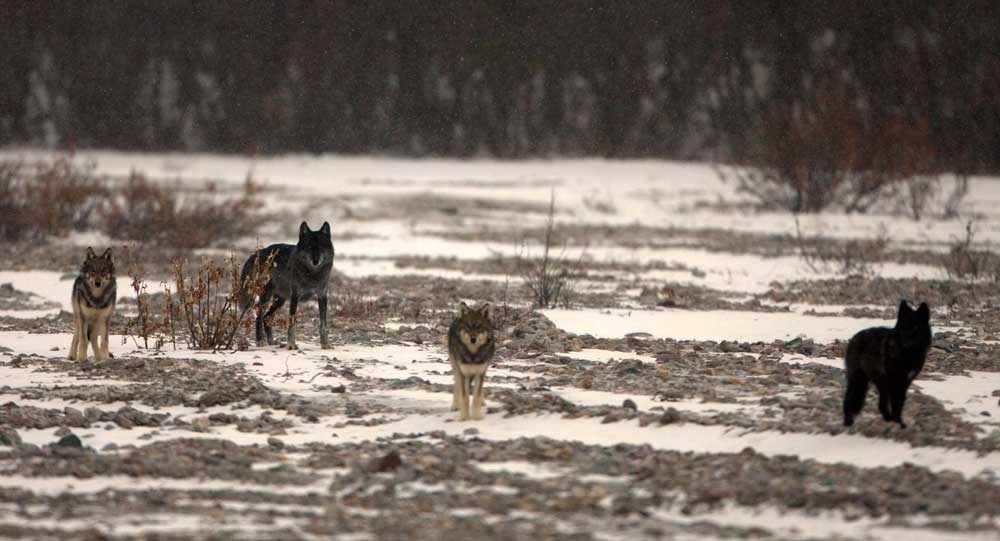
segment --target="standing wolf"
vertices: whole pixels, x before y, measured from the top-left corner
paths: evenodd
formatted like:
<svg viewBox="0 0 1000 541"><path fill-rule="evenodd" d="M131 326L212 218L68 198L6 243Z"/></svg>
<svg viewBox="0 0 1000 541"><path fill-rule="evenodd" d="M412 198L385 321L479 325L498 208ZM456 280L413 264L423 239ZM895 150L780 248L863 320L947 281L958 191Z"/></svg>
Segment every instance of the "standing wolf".
<svg viewBox="0 0 1000 541"><path fill-rule="evenodd" d="M99 361L109 359L109 323L116 304L116 280L111 248L107 249L101 256L97 256L92 248L88 247L82 268L73 285L71 302L73 310L74 324L74 335L67 359L83 361L87 359L88 340L92 348L95 359Z"/></svg>
<svg viewBox="0 0 1000 541"><path fill-rule="evenodd" d="M900 304L897 322L895 328L879 327L866 329L853 336L848 344L845 360L845 368L847 383L844 401L844 426L851 426L863 406L870 381L874 383L879 393L879 410L884 420L898 422L901 427L907 427L901 418L908 388L923 367L931 342L930 312L926 303L922 303L915 312L904 299Z"/></svg>
<svg viewBox="0 0 1000 541"><path fill-rule="evenodd" d="M332 244L329 225L326 221L318 231L312 231L304 220L300 226L298 242L294 245L286 244L274 244L259 250L246 261L241 271L241 282L244 286L241 298L242 307L245 311L253 300L245 285L251 280L255 267L271 259L269 279L259 297L258 304L260 308L256 319L255 332L257 346L264 346L264 334L269 345L274 345L270 316L288 300L290 319L288 330L288 349L296 349L295 320L299 302L313 298L317 299L319 308L319 324L321 347L325 349L329 348L327 328L327 290L334 257L334 248Z"/></svg>
<svg viewBox="0 0 1000 541"><path fill-rule="evenodd" d="M495 344L493 324L493 305L487 302L473 311L462 301L459 308L459 314L449 327L448 336L448 348L454 380L452 411L460 410L460 420L470 420L469 403L470 386L473 392L471 419L483 419L483 389L485 373L495 352Z"/></svg>

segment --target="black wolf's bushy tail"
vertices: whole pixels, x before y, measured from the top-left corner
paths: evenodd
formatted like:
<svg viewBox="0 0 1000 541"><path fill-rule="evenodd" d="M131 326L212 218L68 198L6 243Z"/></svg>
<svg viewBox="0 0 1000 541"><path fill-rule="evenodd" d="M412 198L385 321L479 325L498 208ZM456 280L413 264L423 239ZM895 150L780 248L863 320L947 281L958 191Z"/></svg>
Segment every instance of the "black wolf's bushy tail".
<svg viewBox="0 0 1000 541"><path fill-rule="evenodd" d="M254 300L250 293L250 283L253 278L255 264L261 254L257 252L247 259L242 268L240 275L240 305L241 311L246 311Z"/></svg>
<svg viewBox="0 0 1000 541"><path fill-rule="evenodd" d="M858 369L852 371L848 369L845 394L843 405L844 421L844 426L852 426L854 417L860 413L863 407L869 386L869 380L862 370Z"/></svg>

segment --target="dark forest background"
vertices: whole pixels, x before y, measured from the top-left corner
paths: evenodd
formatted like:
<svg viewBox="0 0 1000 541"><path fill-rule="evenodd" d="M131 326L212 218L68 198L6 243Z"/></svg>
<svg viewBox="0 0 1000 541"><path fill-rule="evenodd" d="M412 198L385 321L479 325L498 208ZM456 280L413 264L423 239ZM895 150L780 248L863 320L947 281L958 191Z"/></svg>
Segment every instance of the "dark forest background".
<svg viewBox="0 0 1000 541"><path fill-rule="evenodd" d="M871 147L900 149L907 155L881 159L919 159L922 166L973 172L1000 170L1000 14L996 1L835 2L750 1L560 1L482 2L447 0L382 2L372 1L56 1L0 0L0 144L159 150L200 150L255 153L295 151L513 157L586 155L744 161L788 147L821 146L836 140L836 160L856 160Z"/></svg>

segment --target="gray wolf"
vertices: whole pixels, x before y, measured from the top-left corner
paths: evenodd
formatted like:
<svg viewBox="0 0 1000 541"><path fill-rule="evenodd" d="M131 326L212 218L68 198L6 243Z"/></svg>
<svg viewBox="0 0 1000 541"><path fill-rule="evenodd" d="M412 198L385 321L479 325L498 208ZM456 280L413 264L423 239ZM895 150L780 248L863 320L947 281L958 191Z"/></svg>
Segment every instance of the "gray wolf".
<svg viewBox="0 0 1000 541"><path fill-rule="evenodd" d="M312 231L304 220L300 226L298 244L273 244L255 252L245 263L241 272L242 293L241 300L242 309L246 310L253 300L246 286L254 273L255 266L272 259L268 281L259 296L255 332L257 346L263 346L265 333L268 346L274 344L270 317L288 301L290 318L287 345L288 349L297 349L295 331L295 318L300 300L317 299L319 308L319 321L321 348L329 349L327 325L328 285L335 253L331 238L329 225L326 221L318 231Z"/></svg>
<svg viewBox="0 0 1000 541"><path fill-rule="evenodd" d="M463 301L459 307L458 317L451 323L448 333L448 349L454 380L452 411L460 410L460 420L482 419L484 377L495 351L495 339L493 325L493 305L487 302L473 311ZM469 404L470 389L473 393L472 410L470 417Z"/></svg>
<svg viewBox="0 0 1000 541"><path fill-rule="evenodd" d="M856 415L861 411L870 382L874 382L879 394L879 410L884 420L897 423L905 429L902 412L909 386L922 369L931 343L930 315L928 305L922 302L915 312L904 299L899 306L898 319L894 328L880 327L866 329L857 333L849 341L845 358L845 370L847 383L843 406L845 426L851 426Z"/></svg>
<svg viewBox="0 0 1000 541"><path fill-rule="evenodd" d="M85 260L78 275L73 284L71 301L74 320L74 335L67 359L83 361L87 359L87 348L89 340L96 360L109 360L109 326L116 302L116 280L111 248L107 249L101 256L97 256L92 248L88 246Z"/></svg>

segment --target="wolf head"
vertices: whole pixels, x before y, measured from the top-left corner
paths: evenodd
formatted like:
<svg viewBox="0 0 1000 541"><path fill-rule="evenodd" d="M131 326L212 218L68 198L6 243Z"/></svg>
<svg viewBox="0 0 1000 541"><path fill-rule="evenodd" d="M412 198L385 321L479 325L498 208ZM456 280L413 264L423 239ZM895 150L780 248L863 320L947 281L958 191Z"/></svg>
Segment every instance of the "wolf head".
<svg viewBox="0 0 1000 541"><path fill-rule="evenodd" d="M329 224L326 221L318 231L312 231L308 226L307 222L303 221L300 226L299 235L297 246L299 253L304 255L303 259L305 263L313 268L319 267L332 262L334 255L334 249L332 244Z"/></svg>
<svg viewBox="0 0 1000 541"><path fill-rule="evenodd" d="M906 300L902 300L899 306L899 312L895 328L900 342L900 347L904 350L925 352L930 347L931 339L931 328L929 322L930 313L927 303L921 303L916 311L909 306Z"/></svg>
<svg viewBox="0 0 1000 541"><path fill-rule="evenodd" d="M459 337L466 348L474 354L493 340L493 306L489 303L485 303L477 309L471 309L462 301L459 306L458 325L458 331Z"/></svg>
<svg viewBox="0 0 1000 541"><path fill-rule="evenodd" d="M92 293L100 294L114 281L115 275L115 271L112 256L112 251L109 247L101 256L97 256L92 248L88 246L85 260L80 271Z"/></svg>

